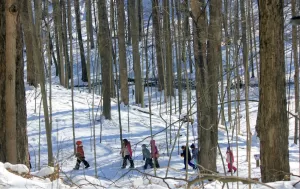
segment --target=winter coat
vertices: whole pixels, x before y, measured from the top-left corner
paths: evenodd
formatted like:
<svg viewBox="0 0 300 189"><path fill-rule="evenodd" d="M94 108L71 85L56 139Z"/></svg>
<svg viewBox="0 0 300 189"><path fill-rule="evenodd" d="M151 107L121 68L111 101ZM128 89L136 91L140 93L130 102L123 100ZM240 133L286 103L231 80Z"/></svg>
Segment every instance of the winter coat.
<svg viewBox="0 0 300 189"><path fill-rule="evenodd" d="M155 144L155 140L151 140L150 142L151 148L151 157L154 158L158 158L159 157L159 153L156 145Z"/></svg>
<svg viewBox="0 0 300 189"><path fill-rule="evenodd" d="M233 154L231 150L230 150L226 152L226 162L229 163L233 163L234 162L234 158Z"/></svg>
<svg viewBox="0 0 300 189"><path fill-rule="evenodd" d="M194 148L193 150L192 148L192 159L195 159L197 162L198 158L198 148Z"/></svg>
<svg viewBox="0 0 300 189"><path fill-rule="evenodd" d="M184 158L185 160L186 158L186 149L187 148L183 149L183 151L182 155ZM189 162L192 158L191 159L191 154L189 149L187 149L188 151L188 160Z"/></svg>
<svg viewBox="0 0 300 189"><path fill-rule="evenodd" d="M148 147L143 147L142 150L143 156L143 160L150 158L151 158L151 155L149 149L146 148Z"/></svg>
<svg viewBox="0 0 300 189"><path fill-rule="evenodd" d="M123 155L123 156L130 155L131 158L132 156L132 151L130 142L125 142L127 143L124 143L123 147L120 153L124 154Z"/></svg>
<svg viewBox="0 0 300 189"><path fill-rule="evenodd" d="M80 158L84 158L84 154L83 145L77 145L76 154L76 156Z"/></svg>

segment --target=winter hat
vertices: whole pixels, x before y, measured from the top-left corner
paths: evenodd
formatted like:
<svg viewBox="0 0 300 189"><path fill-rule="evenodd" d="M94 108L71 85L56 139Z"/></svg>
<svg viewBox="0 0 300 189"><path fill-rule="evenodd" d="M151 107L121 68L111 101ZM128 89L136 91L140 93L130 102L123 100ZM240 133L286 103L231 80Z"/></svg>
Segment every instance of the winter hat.
<svg viewBox="0 0 300 189"><path fill-rule="evenodd" d="M146 148L146 144L142 144L142 147L145 148Z"/></svg>
<svg viewBox="0 0 300 189"><path fill-rule="evenodd" d="M193 148L191 149L195 148L195 145L194 144L191 144L190 148Z"/></svg>
<svg viewBox="0 0 300 189"><path fill-rule="evenodd" d="M76 145L82 145L82 141L78 140L77 142L76 140Z"/></svg>

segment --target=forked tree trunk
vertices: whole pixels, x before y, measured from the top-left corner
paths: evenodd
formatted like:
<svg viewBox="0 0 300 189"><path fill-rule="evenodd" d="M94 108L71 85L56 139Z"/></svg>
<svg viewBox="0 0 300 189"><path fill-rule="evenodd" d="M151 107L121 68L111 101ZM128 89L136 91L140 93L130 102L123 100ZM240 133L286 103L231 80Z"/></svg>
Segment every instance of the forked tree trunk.
<svg viewBox="0 0 300 189"><path fill-rule="evenodd" d="M288 142L289 128L287 112L286 85L285 77L284 32L284 28L283 1L279 0L267 0L263 1L259 1L259 25L260 47L260 66L259 105L256 130L260 139L260 144L261 176L262 182L271 182L283 180L286 174L290 173L289 160L289 144Z"/></svg>

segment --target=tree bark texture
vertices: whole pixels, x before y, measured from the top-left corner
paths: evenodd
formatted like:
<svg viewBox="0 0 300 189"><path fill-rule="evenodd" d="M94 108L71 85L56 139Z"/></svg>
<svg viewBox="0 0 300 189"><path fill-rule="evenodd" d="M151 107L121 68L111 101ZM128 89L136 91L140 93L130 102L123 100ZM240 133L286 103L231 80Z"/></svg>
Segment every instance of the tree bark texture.
<svg viewBox="0 0 300 189"><path fill-rule="evenodd" d="M143 100L143 93L141 71L140 59L139 48L139 40L138 25L137 12L137 8L136 3L138 2L133 1L129 1L130 9L130 15L131 31L132 37L131 35L132 40L133 62L134 75L135 79L135 100L136 104L142 104Z"/></svg>
<svg viewBox="0 0 300 189"><path fill-rule="evenodd" d="M111 42L110 33L108 19L106 6L106 2L104 1L98 1L98 6L99 14L98 12L99 24L99 49L101 60L102 80L102 84L103 106L103 115L104 115L106 119L111 119L111 101L110 97L111 93L111 78L112 69L111 71L112 65L112 50L111 52L112 46Z"/></svg>
<svg viewBox="0 0 300 189"><path fill-rule="evenodd" d="M75 0L74 3L75 10L76 26L78 38L79 45L80 51L81 62L82 68L82 81L84 82L88 82L88 76L87 72L85 56L84 51L82 36L81 29L80 9L79 4L79 0Z"/></svg>
<svg viewBox="0 0 300 189"><path fill-rule="evenodd" d="M125 19L124 0L117 0L117 6L118 26L118 37L119 57L119 67L120 77L119 79L121 91L121 102L122 102L126 105L128 105L129 101L129 97L128 80L127 68L126 55L125 36Z"/></svg>
<svg viewBox="0 0 300 189"><path fill-rule="evenodd" d="M6 30L5 56L6 69L5 86L5 102L6 110L5 114L6 120L5 119L6 131L6 155L7 161L13 164L17 164L17 158L16 121L16 86L16 64L17 54L16 50L17 36L17 28L19 9L15 0L6 0L5 5Z"/></svg>
<svg viewBox="0 0 300 189"><path fill-rule="evenodd" d="M18 12L17 17L15 21L16 27L15 60L16 68L14 71L16 76L15 85L15 102L14 102L16 109L16 120L15 124L16 130L16 144L17 154L15 155L17 164L18 163L29 165L28 152L27 126L26 103L25 99L24 76L23 48L22 33L20 19L20 12ZM3 39L0 44L0 102L0 150L1 148L0 157L0 161L4 162L8 161L6 150L6 143L7 141L5 137L6 130L5 125L6 127L5 120L6 122L5 111L6 113L5 102L6 98L5 93L5 78L6 74L5 72L6 68L5 63L6 63L5 56L5 48L6 44L5 35L6 34L5 29L6 28L5 23L4 6L5 2L4 0L0 0L0 39ZM18 1L18 10L21 10L21 6L25 3L22 1Z"/></svg>
<svg viewBox="0 0 300 189"><path fill-rule="evenodd" d="M289 129L287 113L286 84L285 77L284 44L284 28L283 5L283 0L265 0L263 1L259 1L259 17L260 63L260 67L259 104L257 122L257 132L260 139L260 144L261 174L262 182L272 182L282 180L286 174L290 172L289 161L288 141Z"/></svg>
<svg viewBox="0 0 300 189"><path fill-rule="evenodd" d="M164 90L164 69L162 57L161 37L160 24L160 20L159 5L158 0L153 0L152 3L153 24L153 28L155 37L155 45L156 55L156 59L158 74L158 89L159 91Z"/></svg>

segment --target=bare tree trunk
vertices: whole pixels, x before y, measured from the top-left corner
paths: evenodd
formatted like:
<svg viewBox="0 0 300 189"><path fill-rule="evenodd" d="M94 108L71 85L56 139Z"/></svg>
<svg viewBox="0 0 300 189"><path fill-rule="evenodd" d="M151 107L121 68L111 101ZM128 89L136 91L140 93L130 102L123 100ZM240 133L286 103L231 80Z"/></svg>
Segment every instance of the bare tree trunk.
<svg viewBox="0 0 300 189"><path fill-rule="evenodd" d="M132 37L132 41L133 59L133 63L135 82L135 100L136 104L143 104L143 90L142 83L140 59L139 48L138 24L137 15L137 11L135 1L129 1L130 17Z"/></svg>
<svg viewBox="0 0 300 189"><path fill-rule="evenodd" d="M138 18L138 25L139 31L138 29L139 33L139 41L143 40L142 39L143 29L143 21L142 23L143 19L143 15L142 17L143 13L143 0L137 0L137 4Z"/></svg>
<svg viewBox="0 0 300 189"><path fill-rule="evenodd" d="M164 8L163 17L163 26L165 43L166 69L166 81L167 85L166 96L174 96L173 81L173 70L172 51L171 33L170 28L170 19L169 4L169 0L163 0L163 10ZM172 103L171 102L171 97L170 100L170 112L172 108L171 107Z"/></svg>
<svg viewBox="0 0 300 189"><path fill-rule="evenodd" d="M30 25L28 22L29 18L28 11L27 6L28 8L27 1L24 1L24 3L22 6L21 16L23 29L24 33L25 44L26 48L27 68L27 80L28 84L37 87L36 68L35 64L33 60L33 55L32 38L30 30Z"/></svg>
<svg viewBox="0 0 300 189"><path fill-rule="evenodd" d="M159 91L165 90L164 89L164 69L162 56L161 37L160 24L160 20L159 5L158 0L153 0L152 3L153 24L153 27L155 35L155 40L156 58L158 74L158 87Z"/></svg>
<svg viewBox="0 0 300 189"><path fill-rule="evenodd" d="M87 12L87 28L89 28L89 35L88 33L89 37L90 45L91 49L94 49L95 45L93 34L94 33L93 31L92 16L92 11L91 0L87 0L86 2Z"/></svg>
<svg viewBox="0 0 300 189"><path fill-rule="evenodd" d="M65 59L65 81L64 81L66 89L67 88L69 88L69 79L71 78L70 71L70 60L68 50L68 45L67 28L67 13L66 0L61 0L60 5L61 3L62 11L62 38L63 48L63 52Z"/></svg>
<svg viewBox="0 0 300 189"><path fill-rule="evenodd" d="M130 6L130 1L127 1L127 44L130 45L131 45L131 36L132 38L131 29L131 22L130 17L132 9L131 11Z"/></svg>
<svg viewBox="0 0 300 189"><path fill-rule="evenodd" d="M81 62L82 68L82 78L81 78L83 82L88 82L88 74L87 70L85 57L83 43L81 29L80 9L79 6L79 0L74 0L75 13L76 25L77 32L79 45L80 51Z"/></svg>
<svg viewBox="0 0 300 189"><path fill-rule="evenodd" d="M294 77L295 87L295 112L297 112L299 116L299 67L298 56L298 52L297 33L297 26L293 25L292 28L292 46L294 67L295 73ZM295 124L294 139L294 143L297 144L297 142L299 135L298 131L299 129L298 124L299 126L299 120L295 118ZM291 1L292 7L292 16L296 16L296 1L294 0Z"/></svg>
<svg viewBox="0 0 300 189"><path fill-rule="evenodd" d="M16 45L17 41L17 24L19 23L18 16L20 11L18 6L16 0L6 0L5 5L6 30L5 57L6 70L5 85L5 99L6 111L5 115L6 119L5 118L6 132L6 160L13 164L17 164L17 142L16 137L17 139L16 124L17 120L16 119L16 70L17 50Z"/></svg>
<svg viewBox="0 0 300 189"><path fill-rule="evenodd" d="M98 8L99 30L99 51L101 59L102 80L102 84L103 106L103 115L104 115L106 119L111 119L111 101L110 97L111 91L111 70L112 60L111 51L112 47L111 40L109 33L110 33L108 19L106 6L106 2L104 1L98 1Z"/></svg>
<svg viewBox="0 0 300 189"><path fill-rule="evenodd" d="M120 75L119 79L121 91L121 102L122 102L126 105L128 105L129 101L129 96L128 79L127 68L126 55L125 36L125 21L124 0L117 0L117 4L118 26L118 38L119 58L119 69Z"/></svg>
<svg viewBox="0 0 300 189"><path fill-rule="evenodd" d="M41 89L42 98L44 111L45 123L47 141L48 159L48 165L53 165L53 161L52 142L52 127L49 116L48 107L47 96L45 84L45 80L44 65L42 61L40 49L38 47L38 41L36 33L36 31L34 28L34 24L32 16L32 11L31 7L28 7L29 19L29 23L31 23L31 28L33 41L32 42L34 47L33 52L34 62L38 62L37 66L39 74L38 77ZM27 0L28 5L30 4L31 0Z"/></svg>
<svg viewBox="0 0 300 189"><path fill-rule="evenodd" d="M1 61L0 68L0 87L1 85L0 89L0 132L0 150L0 161L2 162L6 162L6 140L5 133L6 127L5 125L6 121L6 117L5 113L6 113L5 97L5 93L6 73L6 66L1 62L5 62L5 48L6 44L5 40L3 40L0 44L0 63ZM5 39L6 30L5 21L5 1L0 1L0 39Z"/></svg>
<svg viewBox="0 0 300 189"><path fill-rule="evenodd" d="M23 164L27 165L29 168L28 146L27 125L26 96L25 92L24 79L24 71L23 48L23 41L22 34L23 36L22 29L20 19L20 13L19 16L17 24L17 30L16 57L16 112L16 126L17 138L16 136L17 144L17 162ZM21 10L22 4L26 3L25 2L25 0L20 0L22 1L17 1L20 8Z"/></svg>
<svg viewBox="0 0 300 189"><path fill-rule="evenodd" d="M185 43L186 39L181 35L182 25L182 17L179 9L180 5L179 1L174 0L176 14L178 23L177 26L177 31L175 28L175 24L173 24L175 32L177 32L177 38L175 38L176 48L178 48L178 50L176 52L177 57L176 61L177 73L177 80L178 94L179 108L178 106L179 111L179 115L181 115L182 107L182 83L181 85L182 79L182 63L183 57L186 59L185 50ZM184 63L185 61L185 60L183 61ZM183 52L182 54L180 53Z"/></svg>
<svg viewBox="0 0 300 189"><path fill-rule="evenodd" d="M57 47L57 51L59 51L59 56L57 57L59 60L59 68L60 84L64 86L66 86L65 79L65 63L63 53L63 43L62 24L62 16L61 11L60 4L59 0L53 0L54 16L55 27L57 30L57 39L56 43L58 48ZM38 37L37 40L39 39Z"/></svg>
<svg viewBox="0 0 300 189"><path fill-rule="evenodd" d="M72 27L72 23L71 12L72 14L71 7L71 0L67 0L67 6L68 4L67 9L68 15L67 13L68 25L68 32L70 44L70 63L70 67L71 85L71 94L72 112L72 129L73 139L73 143L74 155L76 152L76 148L75 141L76 137L75 132L75 122L74 105L74 88L73 71L73 46Z"/></svg>
<svg viewBox="0 0 300 189"><path fill-rule="evenodd" d="M85 0L86 8L87 21L86 24L87 40L86 45L87 43L87 63L86 61L87 65L86 64L87 68L87 74L89 79L88 80L88 89L89 93L91 93L91 89L90 68L91 57L90 53L91 51L90 46L91 38L89 37L94 37L89 34L93 31L90 31L90 23L91 17L90 19L91 14L91 10L88 8L91 8L87 5L90 4L90 0Z"/></svg>
<svg viewBox="0 0 300 189"><path fill-rule="evenodd" d="M284 38L284 26L283 1L279 0L267 0L265 1L259 1L259 20L260 52L260 81L259 90L260 88L258 115L256 128L260 141L260 146L261 174L262 182L272 182L282 180L285 178L286 173L290 173L289 160L289 147L288 142L289 128L287 112L287 107L285 73Z"/></svg>
<svg viewBox="0 0 300 189"><path fill-rule="evenodd" d="M231 123L232 120L231 115L231 87L230 89L231 81L231 76L230 78L232 71L231 72L230 55L230 47L231 41L228 30L229 30L228 25L228 7L229 5L228 0L224 0L224 9L223 22L225 37L224 37L225 42L226 60L226 79L227 87L226 85L227 101L229 102L227 105L228 122ZM225 121L225 116L224 119Z"/></svg>
<svg viewBox="0 0 300 189"><path fill-rule="evenodd" d="M200 159L205 159L200 155L209 151L209 144L205 144L200 140L206 136L203 133L202 128L209 123L209 120L204 117L209 114L207 106L209 106L206 102L209 102L208 93L205 92L207 85L207 74L205 70L207 70L205 65L206 59L206 39L207 41L206 32L206 13L205 9L204 0L200 2L195 0L191 0L192 16L195 29L194 30L194 48L196 71L196 76L197 84L196 89L197 103L198 137L198 146L203 145L200 149L200 154L198 158L198 162L201 162L201 165L205 165L204 169L205 168L210 168L208 161L211 157L211 154L209 154L209 158L207 158L208 153L207 153L205 161Z"/></svg>

